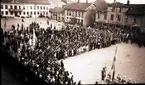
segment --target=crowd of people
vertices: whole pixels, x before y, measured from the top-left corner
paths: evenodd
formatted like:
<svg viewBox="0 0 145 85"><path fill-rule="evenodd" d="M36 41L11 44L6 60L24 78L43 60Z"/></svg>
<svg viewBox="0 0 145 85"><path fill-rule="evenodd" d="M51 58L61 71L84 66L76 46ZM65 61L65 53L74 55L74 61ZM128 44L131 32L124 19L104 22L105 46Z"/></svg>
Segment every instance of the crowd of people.
<svg viewBox="0 0 145 85"><path fill-rule="evenodd" d="M45 37L45 42L42 41L44 41L43 38L45 34L41 35L38 35L36 31L36 33L38 42L34 42L36 43L36 46L33 45L34 43L32 39L34 38L34 26L36 29L39 28L39 25L35 23L33 23L29 26L31 27L26 28L23 26L21 26L21 29L19 29L20 27L18 24L17 29L13 24L12 29L13 30L4 33L4 45L6 45L6 49L11 53L14 58L16 58L16 59L27 67L40 78L44 80L49 84L67 85L74 85L77 83L73 81L73 77L72 73L69 72L65 70L64 65L62 60L60 63L59 63L56 58L48 53L50 51L46 49L45 48L47 43L47 39ZM42 30L41 31L42 33Z"/></svg>
<svg viewBox="0 0 145 85"><path fill-rule="evenodd" d="M12 29L9 31L4 33L4 43L6 46L7 50L10 50L14 57L24 64L26 66L33 72L38 76L47 82L53 84L74 85L77 83L73 81L73 75L64 69L63 61L61 60L61 63L57 62L58 60L73 56L78 55L78 54L98 48L98 49L110 46L112 43L116 42L118 43L124 41L122 42L127 42L132 34L133 33L127 32L123 32L123 30L121 29L116 29L112 28L106 29L107 28L97 27L100 29L95 29L80 27L76 27L68 25L66 29L59 30L55 30L55 26L53 31L51 26L46 29L40 28L39 24L34 22L31 23L29 27L27 27L23 26L23 23L20 27L19 23L17 26L12 25ZM105 80L108 82L110 81Z"/></svg>

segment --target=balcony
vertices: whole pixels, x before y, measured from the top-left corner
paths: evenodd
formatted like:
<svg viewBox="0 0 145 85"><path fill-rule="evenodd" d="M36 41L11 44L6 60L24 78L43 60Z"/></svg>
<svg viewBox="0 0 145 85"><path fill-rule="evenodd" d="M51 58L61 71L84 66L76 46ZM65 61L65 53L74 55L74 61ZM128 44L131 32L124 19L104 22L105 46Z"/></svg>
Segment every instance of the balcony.
<svg viewBox="0 0 145 85"><path fill-rule="evenodd" d="M24 10L22 9L9 9L10 12L22 12Z"/></svg>

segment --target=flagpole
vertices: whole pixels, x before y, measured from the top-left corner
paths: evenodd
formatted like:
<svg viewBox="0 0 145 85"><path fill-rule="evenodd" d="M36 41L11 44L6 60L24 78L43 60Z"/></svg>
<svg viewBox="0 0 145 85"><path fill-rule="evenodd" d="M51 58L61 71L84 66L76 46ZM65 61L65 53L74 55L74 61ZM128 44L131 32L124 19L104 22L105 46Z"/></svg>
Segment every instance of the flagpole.
<svg viewBox="0 0 145 85"><path fill-rule="evenodd" d="M115 67L116 59L117 51L117 47L116 45L115 55L113 61L111 70L112 69L113 69L112 78L112 82L114 80L115 74Z"/></svg>

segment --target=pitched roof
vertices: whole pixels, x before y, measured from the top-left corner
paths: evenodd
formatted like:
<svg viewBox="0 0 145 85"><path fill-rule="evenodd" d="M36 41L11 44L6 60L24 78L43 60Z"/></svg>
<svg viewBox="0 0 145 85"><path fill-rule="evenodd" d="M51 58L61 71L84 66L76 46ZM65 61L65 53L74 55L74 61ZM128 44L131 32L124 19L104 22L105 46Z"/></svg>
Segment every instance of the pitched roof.
<svg viewBox="0 0 145 85"><path fill-rule="evenodd" d="M51 8L50 11L50 13L63 13L64 12L64 8L58 7L54 7L56 8Z"/></svg>
<svg viewBox="0 0 145 85"><path fill-rule="evenodd" d="M129 8L126 13L128 15L141 15L145 14L145 4L131 4L130 3Z"/></svg>
<svg viewBox="0 0 145 85"><path fill-rule="evenodd" d="M127 4L123 4L123 3L118 2L116 3L112 3L108 4L108 7L116 7L127 8L129 6Z"/></svg>
<svg viewBox="0 0 145 85"><path fill-rule="evenodd" d="M91 5L91 3L72 3L67 5L66 4L65 9L70 10L78 10L83 11Z"/></svg>
<svg viewBox="0 0 145 85"><path fill-rule="evenodd" d="M47 0L1 0L2 3L21 3L34 4L49 4L51 3Z"/></svg>

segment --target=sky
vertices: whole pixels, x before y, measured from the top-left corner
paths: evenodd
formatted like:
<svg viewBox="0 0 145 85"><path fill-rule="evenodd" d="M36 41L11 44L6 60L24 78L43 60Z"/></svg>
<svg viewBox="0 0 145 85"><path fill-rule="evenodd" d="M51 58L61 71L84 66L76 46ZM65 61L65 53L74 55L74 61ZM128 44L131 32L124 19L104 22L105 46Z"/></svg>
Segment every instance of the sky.
<svg viewBox="0 0 145 85"><path fill-rule="evenodd" d="M130 4L145 4L145 0L130 0ZM60 3L62 1L60 0L49 0L51 3L56 4ZM117 0L118 2L127 3L127 0ZM115 0L106 0L107 3L111 3ZM88 2L94 2L96 0L88 0ZM87 0L80 0L80 2L85 2ZM78 1L76 0L68 0L71 1Z"/></svg>
<svg viewBox="0 0 145 85"><path fill-rule="evenodd" d="M145 4L145 0L130 0L130 3L133 4ZM127 3L127 0L116 0L117 1L124 3ZM111 3L115 0L113 0L106 0L106 2ZM86 0L80 0L81 2L85 2ZM96 1L94 0L88 0L90 2Z"/></svg>

